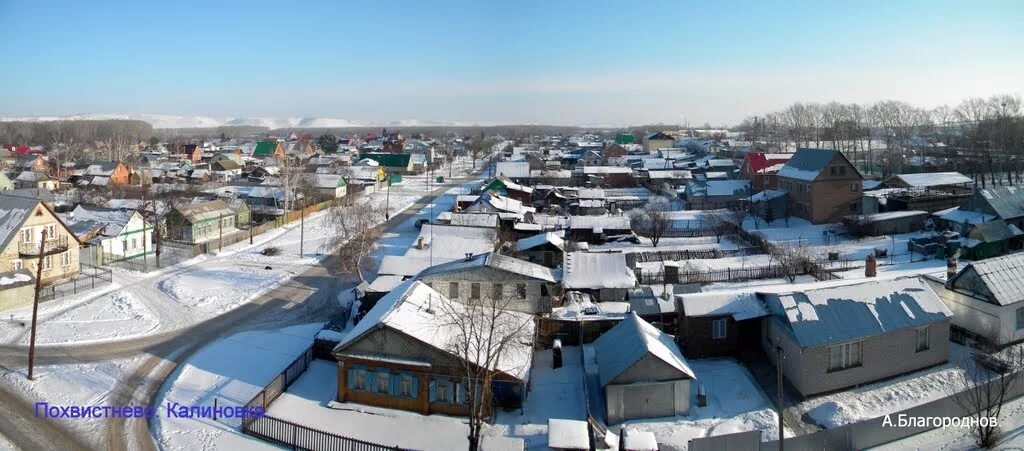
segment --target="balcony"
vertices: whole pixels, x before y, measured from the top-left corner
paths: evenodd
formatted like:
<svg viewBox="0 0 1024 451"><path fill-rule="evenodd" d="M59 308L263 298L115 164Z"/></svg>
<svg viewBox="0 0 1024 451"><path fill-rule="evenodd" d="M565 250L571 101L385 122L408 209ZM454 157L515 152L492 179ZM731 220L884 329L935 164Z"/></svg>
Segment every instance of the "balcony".
<svg viewBox="0 0 1024 451"><path fill-rule="evenodd" d="M23 257L39 256L41 252L45 255L51 255L61 253L68 250L68 240L67 235L53 239L46 240L41 250L39 242L19 243L19 254Z"/></svg>

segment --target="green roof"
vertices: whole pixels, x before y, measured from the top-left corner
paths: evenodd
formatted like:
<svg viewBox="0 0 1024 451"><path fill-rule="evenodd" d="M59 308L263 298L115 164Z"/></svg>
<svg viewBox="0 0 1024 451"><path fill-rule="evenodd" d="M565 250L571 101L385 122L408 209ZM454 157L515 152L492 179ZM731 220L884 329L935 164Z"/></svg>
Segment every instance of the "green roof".
<svg viewBox="0 0 1024 451"><path fill-rule="evenodd" d="M634 143L635 139L634 135L630 134L618 134L615 138L615 142L618 144L627 144Z"/></svg>
<svg viewBox="0 0 1024 451"><path fill-rule="evenodd" d="M408 168L411 160L411 154L401 153L397 154L389 153L365 152L360 155L360 159L367 158L378 162L381 166L388 167Z"/></svg>
<svg viewBox="0 0 1024 451"><path fill-rule="evenodd" d="M273 156L275 153L277 147L277 143L272 141L260 141L257 145L253 152L253 156Z"/></svg>

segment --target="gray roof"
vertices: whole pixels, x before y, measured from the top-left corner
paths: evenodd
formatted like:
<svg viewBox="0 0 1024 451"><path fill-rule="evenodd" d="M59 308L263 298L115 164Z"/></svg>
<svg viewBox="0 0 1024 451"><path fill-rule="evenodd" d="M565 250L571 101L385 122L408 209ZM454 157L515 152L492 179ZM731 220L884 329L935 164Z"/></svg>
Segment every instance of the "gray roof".
<svg viewBox="0 0 1024 451"><path fill-rule="evenodd" d="M0 250L6 249L8 245L34 209L40 202L38 199L5 195L0 197Z"/></svg>
<svg viewBox="0 0 1024 451"><path fill-rule="evenodd" d="M40 200L44 202L54 202L55 198L53 194L50 190L43 188L21 188L23 189L6 190L0 191L0 195L20 197Z"/></svg>
<svg viewBox="0 0 1024 451"><path fill-rule="evenodd" d="M1018 253L976 261L969 264L967 268L963 269L956 277L973 269L985 285L992 296L991 300L1001 305L1006 305L1020 302L1024 302L1024 254Z"/></svg>
<svg viewBox="0 0 1024 451"><path fill-rule="evenodd" d="M977 194L989 203L998 216L1003 219L1014 219L1024 216L1024 187L1010 186L1001 186L979 190Z"/></svg>
<svg viewBox="0 0 1024 451"><path fill-rule="evenodd" d="M997 219L995 220L981 223L976 225L973 230L969 233L970 237L986 243L998 242L1010 239L1017 235L1003 219Z"/></svg>
<svg viewBox="0 0 1024 451"><path fill-rule="evenodd" d="M625 319L603 334L593 343L599 374L600 383L603 388L647 355L652 355L678 370L680 378L697 379L674 341L671 337L640 318L636 313L630 313Z"/></svg>
<svg viewBox="0 0 1024 451"><path fill-rule="evenodd" d="M449 262L427 268L416 277L421 278L425 276L455 272L471 269L487 267L549 282L557 282L559 278L557 273L552 269L516 258L490 252L475 256L468 260L464 259Z"/></svg>
<svg viewBox="0 0 1024 451"><path fill-rule="evenodd" d="M818 149L800 148L788 161L778 173L778 177L786 177L809 181L815 179L820 173L836 156L841 154L838 151L829 149Z"/></svg>
<svg viewBox="0 0 1024 451"><path fill-rule="evenodd" d="M952 313L925 282L915 277L882 281L874 281L857 284L778 294L770 293L761 294L773 314L787 325L800 346L806 348L852 341L907 328L924 326L952 317Z"/></svg>

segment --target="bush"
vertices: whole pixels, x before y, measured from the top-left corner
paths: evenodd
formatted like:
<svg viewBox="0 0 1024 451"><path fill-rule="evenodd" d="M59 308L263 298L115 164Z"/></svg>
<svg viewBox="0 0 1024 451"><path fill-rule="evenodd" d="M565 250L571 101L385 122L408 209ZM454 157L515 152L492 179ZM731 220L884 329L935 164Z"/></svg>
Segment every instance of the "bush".
<svg viewBox="0 0 1024 451"><path fill-rule="evenodd" d="M269 246L263 249L262 248L261 254L267 256L276 256L281 254L281 249L277 247L273 246Z"/></svg>

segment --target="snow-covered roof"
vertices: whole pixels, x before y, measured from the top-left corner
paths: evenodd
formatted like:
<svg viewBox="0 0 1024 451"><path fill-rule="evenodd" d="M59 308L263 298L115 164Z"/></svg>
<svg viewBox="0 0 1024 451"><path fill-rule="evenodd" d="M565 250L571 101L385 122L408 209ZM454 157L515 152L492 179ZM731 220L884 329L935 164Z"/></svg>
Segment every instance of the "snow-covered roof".
<svg viewBox="0 0 1024 451"><path fill-rule="evenodd" d="M877 281L872 281L849 285L778 294L764 294L769 310L787 324L801 347L807 348L871 337L901 329L924 326L952 317L952 313L927 284L917 277Z"/></svg>
<svg viewBox="0 0 1024 451"><path fill-rule="evenodd" d="M29 216L36 206L40 204L39 200L26 197L12 196L0 196L0 249L6 249L11 240L16 236L18 231Z"/></svg>
<svg viewBox="0 0 1024 451"><path fill-rule="evenodd" d="M498 223L498 215L489 213L477 213L473 212L465 213L454 213L448 212L451 225L477 227L487 227L494 228Z"/></svg>
<svg viewBox="0 0 1024 451"><path fill-rule="evenodd" d="M648 172L648 177L651 179L678 179L687 180L693 178L691 171L687 170L652 170Z"/></svg>
<svg viewBox="0 0 1024 451"><path fill-rule="evenodd" d="M784 191L771 190L770 189L762 191L751 196L751 202L756 203L767 201L780 197L787 195Z"/></svg>
<svg viewBox="0 0 1024 451"><path fill-rule="evenodd" d="M5 290L18 286L28 285L34 283L34 279L28 269L22 269L20 270L0 273L0 287Z"/></svg>
<svg viewBox="0 0 1024 451"><path fill-rule="evenodd" d="M490 228L429 224L424 224L420 230L419 235L405 255L410 256L433 257L435 264L447 259L463 259L467 253L475 255L485 253L493 250L494 229ZM416 248L419 238L423 238L424 249Z"/></svg>
<svg viewBox="0 0 1024 451"><path fill-rule="evenodd" d="M909 210L904 211L894 211L877 213L865 215L853 215L852 218L866 221L870 223L896 219L917 216L925 217L929 214L927 211Z"/></svg>
<svg viewBox="0 0 1024 451"><path fill-rule="evenodd" d="M798 180L811 181L817 178L820 173L836 156L839 152L835 150L827 149L816 149L800 148L778 172L779 177L793 178Z"/></svg>
<svg viewBox="0 0 1024 451"><path fill-rule="evenodd" d="M890 185L894 183L907 186L913 188L924 188L940 186L974 184L972 179L958 172L934 172L930 173L896 174L885 182Z"/></svg>
<svg viewBox="0 0 1024 451"><path fill-rule="evenodd" d="M548 447L554 449L589 449L589 438L588 425L587 421L577 420L560 419L548 418Z"/></svg>
<svg viewBox="0 0 1024 451"><path fill-rule="evenodd" d="M599 337L593 344L598 367L600 384L603 388L647 355L652 355L679 371L681 376L696 379L695 375L672 338L645 321L633 313Z"/></svg>
<svg viewBox="0 0 1024 451"><path fill-rule="evenodd" d="M505 161L501 162L497 162L495 168L495 172L500 175L504 175L508 177L521 178L530 177L530 170L529 163L525 161Z"/></svg>
<svg viewBox="0 0 1024 451"><path fill-rule="evenodd" d="M586 166L581 169L584 174L628 174L632 173L632 168L628 167L614 166Z"/></svg>
<svg viewBox="0 0 1024 451"><path fill-rule="evenodd" d="M979 212L975 212L967 210L962 210L957 207L953 207L951 208L933 213L936 216L944 220L964 224L978 224L994 220L996 216Z"/></svg>
<svg viewBox="0 0 1024 451"><path fill-rule="evenodd" d="M404 277L400 275L379 275L367 286L366 291L379 292L387 293L391 291L400 284L404 279Z"/></svg>
<svg viewBox="0 0 1024 451"><path fill-rule="evenodd" d="M749 192L751 185L749 180L710 180L703 182L690 182L687 186L688 193L697 196L726 196L743 195Z"/></svg>
<svg viewBox="0 0 1024 451"><path fill-rule="evenodd" d="M706 293L681 294L676 296L683 306L683 314L688 317L725 316L730 316L737 321L766 316L768 312L756 294L752 292L741 292L737 293L727 292L712 292Z"/></svg>
<svg viewBox="0 0 1024 451"><path fill-rule="evenodd" d="M971 262L961 273L968 271L972 268L976 272L991 294L991 300L1001 305L1007 305L1015 303L1024 302L1024 254L1018 253Z"/></svg>
<svg viewBox="0 0 1024 451"><path fill-rule="evenodd" d="M633 428L625 428L623 434L623 442L625 450L636 451L657 451L660 449L655 434L650 431L644 431Z"/></svg>
<svg viewBox="0 0 1024 451"><path fill-rule="evenodd" d="M498 194L492 191L480 195L474 204L468 207L465 211L494 212L504 212L518 214L523 214L537 211L535 208L525 206L518 200Z"/></svg>
<svg viewBox="0 0 1024 451"><path fill-rule="evenodd" d="M628 265L624 253L599 253L573 252L565 255L562 283L565 287L571 289L631 288L636 285L636 277L633 271Z"/></svg>
<svg viewBox="0 0 1024 451"><path fill-rule="evenodd" d="M559 276L554 269L516 258L491 252L466 259L456 260L426 268L417 277L421 278L427 276L457 272L487 267L548 282L558 282Z"/></svg>
<svg viewBox="0 0 1024 451"><path fill-rule="evenodd" d="M83 223L91 223L100 224L103 228L102 235L107 236L115 236L121 233L133 216L140 214L133 210L92 207L87 207L83 205L79 205L72 212L62 215L62 219L65 219L65 223L80 236L77 230L76 224ZM95 230L93 226L85 226L90 229Z"/></svg>
<svg viewBox="0 0 1024 451"><path fill-rule="evenodd" d="M379 327L387 327L400 332L440 351L455 356L450 350L458 338L451 324L453 317L465 309L464 305L452 301L423 283L416 280L411 279L402 283L378 301L339 343L334 349L334 353L343 353L346 348ZM532 350L532 344L512 340L502 354L495 369L508 375L525 381L529 373ZM510 326L524 329L524 336L532 336L534 323L531 315L506 310L501 316ZM471 363L480 364L484 362L474 361Z"/></svg>
<svg viewBox="0 0 1024 451"><path fill-rule="evenodd" d="M559 233L551 232L547 232L520 239L516 243L515 251L524 251L549 243L560 249L564 249L564 240Z"/></svg>
<svg viewBox="0 0 1024 451"><path fill-rule="evenodd" d="M618 230L626 230L631 228L630 218L627 216L612 216L607 215L603 216L570 216L567 225L567 229Z"/></svg>

